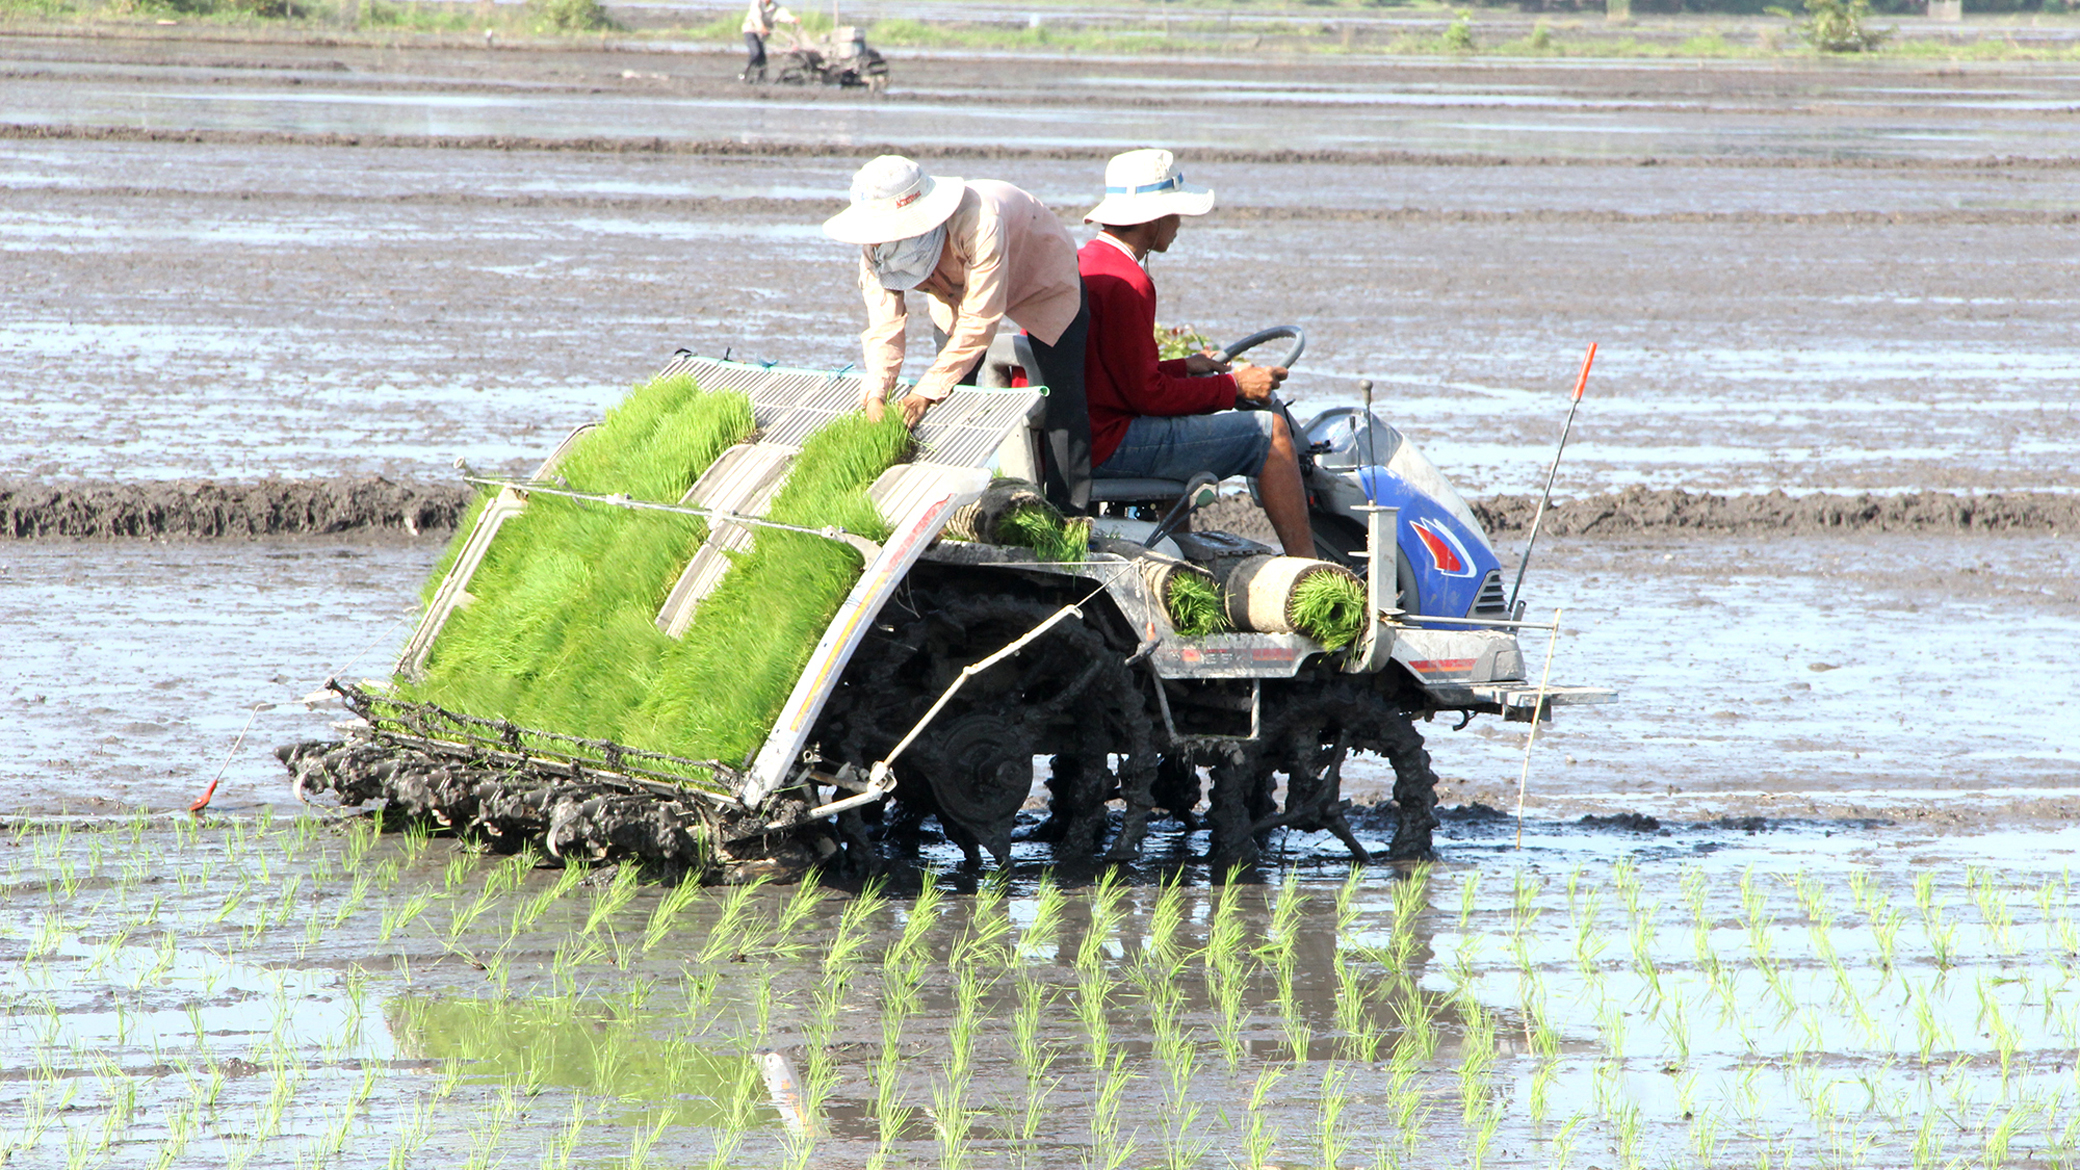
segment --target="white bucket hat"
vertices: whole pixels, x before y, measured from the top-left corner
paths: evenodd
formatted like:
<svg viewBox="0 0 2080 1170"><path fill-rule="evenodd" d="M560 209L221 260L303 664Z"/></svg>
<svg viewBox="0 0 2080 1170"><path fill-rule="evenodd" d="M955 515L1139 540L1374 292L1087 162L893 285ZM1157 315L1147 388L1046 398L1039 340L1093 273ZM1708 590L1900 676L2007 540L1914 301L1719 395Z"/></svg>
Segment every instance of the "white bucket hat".
<svg viewBox="0 0 2080 1170"><path fill-rule="evenodd" d="M1209 188L1187 184L1170 150L1141 149L1118 154L1109 161L1105 170L1106 198L1085 216L1085 222L1124 227L1150 222L1172 213L1190 216L1206 215L1214 204L1214 192Z"/></svg>
<svg viewBox="0 0 2080 1170"><path fill-rule="evenodd" d="M958 207L965 190L964 180L954 177L935 177L924 174L916 162L902 156L884 155L871 160L856 173L850 192L852 206L823 223L827 235L842 242L866 246L876 245L923 235L948 220Z"/></svg>

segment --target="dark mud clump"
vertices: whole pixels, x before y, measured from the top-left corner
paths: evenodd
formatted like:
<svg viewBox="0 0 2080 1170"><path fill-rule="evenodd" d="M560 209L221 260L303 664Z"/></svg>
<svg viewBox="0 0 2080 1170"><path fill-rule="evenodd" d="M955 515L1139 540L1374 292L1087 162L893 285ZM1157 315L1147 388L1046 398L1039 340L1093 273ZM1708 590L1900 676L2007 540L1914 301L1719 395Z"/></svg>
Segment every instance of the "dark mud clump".
<svg viewBox="0 0 2080 1170"><path fill-rule="evenodd" d="M1652 490L1637 486L1621 492L1556 503L1549 507L1541 528L1554 536L1673 531L1721 534L1875 532L1993 532L2070 530L2080 526L2080 496L2045 493L2022 493L1978 495L1929 492L1900 495L1790 495L1778 490L1767 494L1723 496L1672 489ZM1535 496L1506 494L1471 503L1472 509L1490 533L1528 531L1538 504Z"/></svg>
<svg viewBox="0 0 2080 1170"><path fill-rule="evenodd" d="M1725 495L1636 487L1621 492L1550 504L1541 525L1544 534L1559 536L1680 532L1715 535L1812 534L1851 532L2051 532L2080 530L2080 495L2021 493L1974 495L1931 492L1892 496L1815 494L1795 497L1779 491L1758 495ZM1245 495L1230 495L1198 511L1193 518L1194 530L1220 529L1272 544L1276 538L1263 511ZM1534 495L1501 495L1469 503L1490 535L1528 532L1538 501Z"/></svg>
<svg viewBox="0 0 2080 1170"><path fill-rule="evenodd" d="M0 538L76 537L81 538L241 538L376 531L420 532L452 530L470 501L470 490L462 485L408 485L372 476L348 479L298 480L270 479L244 483L190 480L135 482L0 483Z"/></svg>
<svg viewBox="0 0 2080 1170"><path fill-rule="evenodd" d="M633 862L661 875L699 874L702 881L736 883L760 878L794 880L826 855L824 838L768 831L760 818L687 795L683 799L613 779L554 775L444 755L378 736L365 735L342 741L317 741L279 747L275 754L290 769L298 798L330 792L346 807L381 802L392 828L420 822L509 855L529 847L557 861Z"/></svg>
<svg viewBox="0 0 2080 1170"><path fill-rule="evenodd" d="M1630 811L1609 815L1584 815L1578 823L1587 828L1638 833L1656 833L1663 829L1659 819L1652 816Z"/></svg>

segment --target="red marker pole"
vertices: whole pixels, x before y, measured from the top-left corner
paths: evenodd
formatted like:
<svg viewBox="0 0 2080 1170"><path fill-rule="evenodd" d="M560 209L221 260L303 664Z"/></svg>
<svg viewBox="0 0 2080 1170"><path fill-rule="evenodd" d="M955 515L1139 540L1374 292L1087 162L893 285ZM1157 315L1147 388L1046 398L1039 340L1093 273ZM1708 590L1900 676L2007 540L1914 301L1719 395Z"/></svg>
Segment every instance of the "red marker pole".
<svg viewBox="0 0 2080 1170"><path fill-rule="evenodd" d="M1592 342L1588 347L1573 393L1559 446L1549 472L1547 481L1534 518L1510 596L1509 613L1514 620L1518 615L1518 597L1524 577L1537 537L1543 513L1547 508L1556 478L1559 464L1571 431L1572 423L1585 390L1587 379L1597 351L1597 344Z"/></svg>

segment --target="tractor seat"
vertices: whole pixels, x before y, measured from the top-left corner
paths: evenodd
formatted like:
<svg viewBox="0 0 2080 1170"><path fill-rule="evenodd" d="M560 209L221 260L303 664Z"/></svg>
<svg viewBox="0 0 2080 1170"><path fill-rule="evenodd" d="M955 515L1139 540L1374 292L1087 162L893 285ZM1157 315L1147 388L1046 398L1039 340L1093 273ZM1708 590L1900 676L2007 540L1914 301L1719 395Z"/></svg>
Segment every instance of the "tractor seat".
<svg viewBox="0 0 2080 1170"><path fill-rule="evenodd" d="M1188 486L1185 481L1151 478L1093 478L1091 482L1090 502L1095 503L1145 503L1176 500L1184 494Z"/></svg>

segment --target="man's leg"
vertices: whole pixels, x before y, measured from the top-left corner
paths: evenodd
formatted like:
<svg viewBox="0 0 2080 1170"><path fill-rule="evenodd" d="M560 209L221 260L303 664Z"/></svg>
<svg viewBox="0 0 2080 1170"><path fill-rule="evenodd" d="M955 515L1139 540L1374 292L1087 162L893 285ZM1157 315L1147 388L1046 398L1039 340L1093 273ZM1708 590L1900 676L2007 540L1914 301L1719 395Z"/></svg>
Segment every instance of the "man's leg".
<svg viewBox="0 0 2080 1170"><path fill-rule="evenodd" d="M1312 536L1305 490L1289 427L1283 414L1274 414L1271 448L1257 474L1260 501L1287 555L1312 558L1317 555Z"/></svg>
<svg viewBox="0 0 2080 1170"><path fill-rule="evenodd" d="M1036 337L1029 337L1038 371L1035 380L1049 388L1044 405L1046 440L1043 463L1044 492L1049 501L1068 515L1079 515L1089 511L1091 434L1084 381L1086 344L1089 318L1086 295L1073 322L1051 347Z"/></svg>
<svg viewBox="0 0 2080 1170"><path fill-rule="evenodd" d="M1204 471L1221 478L1237 475L1252 475L1258 480L1258 495L1286 554L1311 558L1316 556L1293 436L1282 414L1265 411L1223 411L1213 415L1134 418L1118 447L1093 474L1100 478L1147 478L1185 480Z"/></svg>
<svg viewBox="0 0 2080 1170"><path fill-rule="evenodd" d="M764 38L755 33L746 32L744 36L747 49L747 66L740 79L748 83L763 82L765 73L766 59Z"/></svg>

